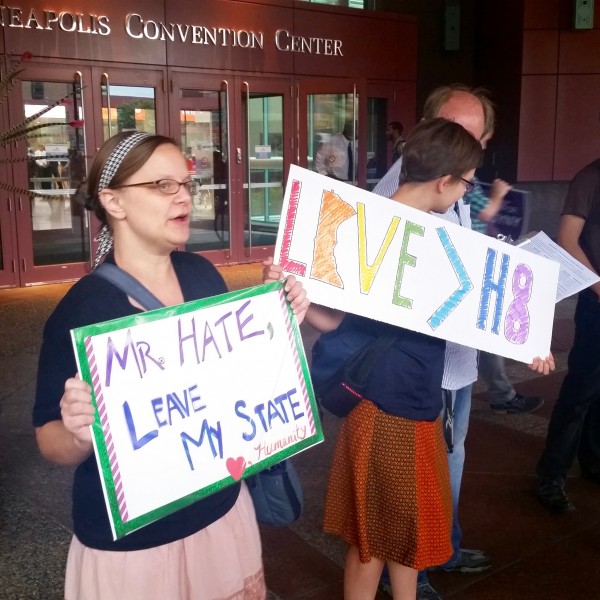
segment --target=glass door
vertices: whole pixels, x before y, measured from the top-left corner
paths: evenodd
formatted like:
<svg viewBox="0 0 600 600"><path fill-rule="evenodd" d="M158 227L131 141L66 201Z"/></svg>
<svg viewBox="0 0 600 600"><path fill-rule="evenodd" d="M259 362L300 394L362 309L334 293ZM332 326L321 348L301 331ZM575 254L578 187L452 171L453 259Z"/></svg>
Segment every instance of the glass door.
<svg viewBox="0 0 600 600"><path fill-rule="evenodd" d="M163 70L131 68L109 69L26 63L20 81L9 97L9 123L27 123L22 139L11 150L16 161L12 167L15 190L11 201L17 235L12 239L13 263L18 271L18 285L75 279L88 272L95 249L94 238L99 228L97 221L84 208L76 195L77 187L86 178L88 161L104 140L121 130L166 131ZM3 243L7 236L2 230Z"/></svg>
<svg viewBox="0 0 600 600"><path fill-rule="evenodd" d="M359 138L359 114L358 89L353 81L328 79L304 81L299 84L299 117L306 125L305 133L301 127L300 152L300 164L324 175L356 185L365 178L361 176L363 160L360 153L363 152Z"/></svg>
<svg viewBox="0 0 600 600"><path fill-rule="evenodd" d="M171 131L175 132L187 157L191 177L201 182L200 190L194 199L190 239L185 249L202 253L215 263L220 264L258 260L271 254L276 239L284 188L284 175L292 156L293 107L291 82L264 78L242 78L228 74L219 79L207 74L172 71L171 116Z"/></svg>
<svg viewBox="0 0 600 600"><path fill-rule="evenodd" d="M366 109L366 170L366 189L371 191L391 166L392 162L392 144L386 133L388 124L393 121L398 121L404 126L404 136L415 122L415 95L414 84L398 82L393 86L389 84L368 83Z"/></svg>
<svg viewBox="0 0 600 600"><path fill-rule="evenodd" d="M18 283L17 259L16 248L13 247L14 240L16 240L16 233L15 229L16 225L14 216L15 210L15 196L14 191L7 186L0 186L0 287L13 286ZM8 176L10 152L8 148L2 147L0 150L0 182L9 182ZM0 115L0 123L4 132L7 128L4 124L9 122L3 109Z"/></svg>
<svg viewBox="0 0 600 600"><path fill-rule="evenodd" d="M190 226L190 237L185 249L194 252L201 252L218 265L231 261L231 184L232 178L229 142L231 114L230 99L230 81L206 75L193 75L189 73L172 72L170 76L173 84L170 102L172 107L170 124L172 137L179 140L187 159L190 177L200 183L200 190L192 199L192 214Z"/></svg>
<svg viewBox="0 0 600 600"><path fill-rule="evenodd" d="M90 90L85 87L89 79L89 71L47 67L28 63L22 74L22 79L11 94L9 102L10 123L25 124L22 137L13 146L13 214L17 235L12 244L19 285L44 281L72 279L83 275L90 255L88 215L75 196L76 188L86 175L85 108L90 102Z"/></svg>
<svg viewBox="0 0 600 600"><path fill-rule="evenodd" d="M247 79L240 83L238 92L241 102L241 130L243 178L243 247L244 259L260 259L272 254L277 235L285 188L285 176L288 170L294 145L293 126L293 89L290 81L262 79Z"/></svg>

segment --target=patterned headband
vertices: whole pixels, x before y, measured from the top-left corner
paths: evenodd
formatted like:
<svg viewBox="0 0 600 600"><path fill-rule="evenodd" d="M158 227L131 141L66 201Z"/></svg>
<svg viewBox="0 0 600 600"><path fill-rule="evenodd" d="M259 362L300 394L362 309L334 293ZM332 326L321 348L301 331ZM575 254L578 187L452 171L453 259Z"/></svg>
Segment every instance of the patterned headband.
<svg viewBox="0 0 600 600"><path fill-rule="evenodd" d="M108 187L116 172L129 152L139 143L151 135L144 132L135 132L124 139L118 144L108 158L100 174L97 193Z"/></svg>
<svg viewBox="0 0 600 600"><path fill-rule="evenodd" d="M127 155L136 145L149 136L149 134L142 132L135 132L123 139L115 148L108 158L100 174L97 193L106 188L107 188L124 159ZM106 223L101 229L99 235L94 239L98 244L97 250L92 269L95 269L103 260L113 246L114 241L112 231Z"/></svg>

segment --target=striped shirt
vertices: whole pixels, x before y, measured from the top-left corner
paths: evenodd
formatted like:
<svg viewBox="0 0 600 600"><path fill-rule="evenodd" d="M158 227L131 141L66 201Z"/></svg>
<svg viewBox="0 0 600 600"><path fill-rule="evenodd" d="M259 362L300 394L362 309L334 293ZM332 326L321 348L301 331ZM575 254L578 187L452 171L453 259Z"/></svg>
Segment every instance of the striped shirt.
<svg viewBox="0 0 600 600"><path fill-rule="evenodd" d="M477 350L448 341L446 346L442 387L449 390L458 390L476 381L478 376L477 359ZM392 196L399 187L399 179L402 161L402 157L393 163L389 170L374 188L373 193L387 197ZM438 217L471 229L470 208L461 199L444 214L436 214Z"/></svg>

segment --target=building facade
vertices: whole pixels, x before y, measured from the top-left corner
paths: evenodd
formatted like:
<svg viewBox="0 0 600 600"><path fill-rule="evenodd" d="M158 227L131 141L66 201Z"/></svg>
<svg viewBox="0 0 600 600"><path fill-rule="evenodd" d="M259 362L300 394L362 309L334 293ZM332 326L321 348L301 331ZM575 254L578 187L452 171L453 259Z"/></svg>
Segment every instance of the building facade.
<svg viewBox="0 0 600 600"><path fill-rule="evenodd" d="M0 7L0 45L5 85L17 68L18 80L0 106L3 132L20 127L23 135L0 148L0 286L19 286L75 279L89 271L99 223L78 203L76 192L99 145L117 132L132 129L171 136L180 143L187 158L190 176L201 183L200 192L194 197L190 239L185 249L204 254L217 265L259 261L273 252L288 167L292 163L312 169L319 150L348 123L352 124L356 155L348 181L369 190L389 166L391 149L385 139L386 124L393 119L411 125L416 118L417 21L413 16L312 4L290 0L214 0L169 2L158 0L93 3L56 0L55 4L37 1Z"/></svg>

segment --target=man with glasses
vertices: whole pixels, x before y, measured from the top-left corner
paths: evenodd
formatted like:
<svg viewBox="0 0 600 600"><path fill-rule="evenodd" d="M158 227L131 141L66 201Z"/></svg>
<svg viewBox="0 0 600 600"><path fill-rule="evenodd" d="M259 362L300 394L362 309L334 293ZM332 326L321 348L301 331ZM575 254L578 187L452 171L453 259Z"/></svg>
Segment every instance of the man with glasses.
<svg viewBox="0 0 600 600"><path fill-rule="evenodd" d="M458 506L465 454L464 444L467 433L470 413L472 384L477 380L477 350L447 341L442 389L444 404L445 432L449 450L448 455L453 504L452 546L454 552L449 561L440 568L446 571L458 571L470 573L480 572L490 568L492 562L482 551L461 549L462 534L458 519ZM436 88L426 99L423 119L442 117L459 123L479 140L483 140L487 133L493 130L495 117L493 105L483 90L458 84ZM402 158L392 164L392 166L372 192L389 198L398 189ZM470 207L461 199L450 209L439 217L465 227L471 228ZM421 570L418 577L417 600L441 600L441 597L429 583L426 572ZM465 180L465 186L472 189L473 183Z"/></svg>

